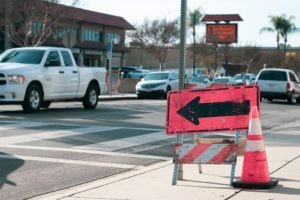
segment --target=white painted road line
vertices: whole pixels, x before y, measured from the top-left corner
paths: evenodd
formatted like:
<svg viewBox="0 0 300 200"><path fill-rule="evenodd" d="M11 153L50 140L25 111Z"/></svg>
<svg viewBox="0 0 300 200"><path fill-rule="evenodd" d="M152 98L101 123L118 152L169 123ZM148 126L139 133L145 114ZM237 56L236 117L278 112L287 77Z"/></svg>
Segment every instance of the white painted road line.
<svg viewBox="0 0 300 200"><path fill-rule="evenodd" d="M0 155L0 158L7 159L17 159L34 161L45 162L59 163L66 164L82 165L87 166L92 166L105 167L114 168L133 169L138 169L136 170L143 168L143 166L134 165L120 164L111 163L97 162L86 161L74 160L58 159L52 158L36 157L28 156L12 155L14 156L8 155Z"/></svg>
<svg viewBox="0 0 300 200"><path fill-rule="evenodd" d="M0 145L0 148L4 148L21 149L35 150L44 151L52 151L63 152L78 153L82 153L100 155L108 155L112 156L129 157L140 158L147 159L151 159L168 160L171 158L169 157L155 156L147 155L143 155L126 153L116 152L100 151L86 150L82 149L66 148L46 147L35 146L17 145Z"/></svg>
<svg viewBox="0 0 300 200"><path fill-rule="evenodd" d="M20 129L32 127L43 126L47 125L46 123L30 122L25 122L27 123L23 122L22 123L18 122L15 122L15 123L3 125L0 126L0 132L5 132L12 129Z"/></svg>
<svg viewBox="0 0 300 200"><path fill-rule="evenodd" d="M14 144L19 143L30 142L40 140L50 139L67 136L72 136L89 133L96 132L100 132L107 131L116 130L120 129L118 127L102 126L89 126L87 127L77 128L69 130L68 130L48 131L30 134L16 136L6 137L2 137L0 141L0 145Z"/></svg>
<svg viewBox="0 0 300 200"><path fill-rule="evenodd" d="M82 146L78 146L75 148L84 149L95 150L110 151L114 151L122 149L141 145L145 144L162 140L170 139L170 136L168 136L163 132L156 132L158 133L146 134L142 135L118 139L117 140L113 140L87 145Z"/></svg>

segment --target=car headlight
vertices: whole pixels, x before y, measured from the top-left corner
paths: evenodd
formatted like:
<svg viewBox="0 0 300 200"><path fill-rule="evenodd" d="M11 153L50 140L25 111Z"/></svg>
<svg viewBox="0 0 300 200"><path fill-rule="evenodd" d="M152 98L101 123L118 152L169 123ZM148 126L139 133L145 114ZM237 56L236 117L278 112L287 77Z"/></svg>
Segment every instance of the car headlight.
<svg viewBox="0 0 300 200"><path fill-rule="evenodd" d="M8 75L8 80L9 84L23 84L27 81L26 80L25 76L21 75Z"/></svg>

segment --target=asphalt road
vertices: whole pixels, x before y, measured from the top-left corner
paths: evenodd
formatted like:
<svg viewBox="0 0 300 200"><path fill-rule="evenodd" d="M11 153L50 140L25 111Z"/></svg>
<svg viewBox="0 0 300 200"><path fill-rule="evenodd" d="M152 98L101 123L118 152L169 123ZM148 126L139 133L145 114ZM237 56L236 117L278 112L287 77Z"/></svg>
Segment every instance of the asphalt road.
<svg viewBox="0 0 300 200"><path fill-rule="evenodd" d="M137 170L154 163L172 158L172 151L175 141L175 137L165 136L165 132L166 100L135 100L123 101L113 101L101 102L96 110L83 110L81 103L54 103L49 109L33 114L23 113L20 106L0 106L0 199L11 200L25 199L39 195L88 182L131 170ZM267 136L266 145L299 145L300 136L290 135L276 135L276 137L267 137L275 130L294 123L299 124L299 118L300 104L289 105L284 102L262 102L261 107L263 132ZM185 140L190 140L192 136L185 136Z"/></svg>

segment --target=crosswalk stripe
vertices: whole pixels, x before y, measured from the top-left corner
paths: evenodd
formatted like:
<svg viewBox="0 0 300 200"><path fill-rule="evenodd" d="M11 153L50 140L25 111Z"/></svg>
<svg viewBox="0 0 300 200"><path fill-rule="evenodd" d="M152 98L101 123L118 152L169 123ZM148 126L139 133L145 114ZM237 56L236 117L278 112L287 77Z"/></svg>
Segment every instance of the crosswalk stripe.
<svg viewBox="0 0 300 200"><path fill-rule="evenodd" d="M83 153L99 155L108 155L112 156L129 157L141 158L150 159L168 160L171 158L167 157L160 156L144 155L134 154L119 152L118 152L99 151L80 149L68 148L48 147L33 146L21 145L0 145L0 147L4 148L23 149L49 151L69 152L74 153Z"/></svg>
<svg viewBox="0 0 300 200"><path fill-rule="evenodd" d="M31 127L35 127L39 126L48 125L45 123L31 122L28 122L24 123L14 123L3 125L1 125L0 129L1 133L3 131L7 131L13 129L18 129Z"/></svg>
<svg viewBox="0 0 300 200"><path fill-rule="evenodd" d="M77 160L73 160L59 159L39 157L28 156L12 155L14 156L8 155L0 155L0 158L5 159L16 159L27 160L45 162L50 162L57 163L70 164L81 165L90 166L94 166L105 167L114 168L133 169L140 169L143 167L141 166L136 165L120 164L111 163L99 162L83 161Z"/></svg>
<svg viewBox="0 0 300 200"><path fill-rule="evenodd" d="M163 140L170 139L170 136L168 136L163 132L155 132L157 133L147 134L124 138L97 143L92 144L88 145L80 146L75 147L75 148L84 149L95 150L110 151L114 151L118 150L135 146L137 146L149 143Z"/></svg>
<svg viewBox="0 0 300 200"><path fill-rule="evenodd" d="M2 137L0 141L0 145L12 144L30 142L40 140L50 139L55 138L67 136L72 136L89 133L96 132L100 132L107 131L116 130L120 129L118 127L102 126L87 126L89 127L84 127L67 130L49 131L42 132L30 134L22 135L7 137Z"/></svg>

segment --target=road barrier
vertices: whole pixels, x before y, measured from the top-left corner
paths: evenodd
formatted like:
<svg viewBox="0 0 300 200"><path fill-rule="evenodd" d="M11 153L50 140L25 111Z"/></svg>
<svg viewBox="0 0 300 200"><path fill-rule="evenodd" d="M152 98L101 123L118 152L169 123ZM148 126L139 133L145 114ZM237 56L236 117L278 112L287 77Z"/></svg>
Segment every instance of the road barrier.
<svg viewBox="0 0 300 200"><path fill-rule="evenodd" d="M197 136L202 133L210 133L216 135L221 131L230 132L235 132L235 136L231 134L231 139L209 138L210 139L197 138L195 143L185 145L182 141L175 145L174 158L174 169L172 183L174 186L178 181L183 178L182 164L199 164L199 171L202 172L200 164L231 164L230 186L232 186L235 174L235 170L237 155L242 155L237 151L243 152L243 145L245 140L239 141L241 136L240 131L248 130L250 117L250 108L254 106L259 107L259 90L257 86L250 86L240 85L242 86L216 87L203 89L191 90L173 91L169 93L168 98L166 133L170 135L175 134L193 134Z"/></svg>

